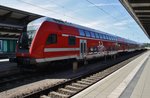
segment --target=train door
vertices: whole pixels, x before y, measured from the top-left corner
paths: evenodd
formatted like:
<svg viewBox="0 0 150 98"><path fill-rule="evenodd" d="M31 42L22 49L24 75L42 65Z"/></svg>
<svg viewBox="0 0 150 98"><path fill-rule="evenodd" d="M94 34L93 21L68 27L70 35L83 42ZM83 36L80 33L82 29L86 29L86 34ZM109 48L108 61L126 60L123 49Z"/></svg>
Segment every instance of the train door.
<svg viewBox="0 0 150 98"><path fill-rule="evenodd" d="M87 41L86 40L82 40L81 38L80 43L80 58L83 59L84 59L87 53L86 54L87 46Z"/></svg>

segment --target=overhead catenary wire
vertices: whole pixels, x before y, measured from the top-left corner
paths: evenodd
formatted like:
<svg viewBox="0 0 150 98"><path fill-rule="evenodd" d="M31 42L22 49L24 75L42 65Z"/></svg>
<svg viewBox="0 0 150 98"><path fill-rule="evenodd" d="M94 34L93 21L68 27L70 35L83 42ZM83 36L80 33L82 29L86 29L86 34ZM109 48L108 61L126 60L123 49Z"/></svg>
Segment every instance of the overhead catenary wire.
<svg viewBox="0 0 150 98"><path fill-rule="evenodd" d="M94 3L88 0L86 0L87 2L93 5L98 9L104 13L108 15L114 20L117 22L120 22L121 20L113 16L102 8L98 6ZM133 28L127 25L127 28L131 30L132 32L133 30ZM127 18L122 18L125 19ZM114 9L115 9L115 8L114 7ZM118 10L118 9L117 8L117 10ZM121 12L121 14L122 14L122 13Z"/></svg>
<svg viewBox="0 0 150 98"><path fill-rule="evenodd" d="M124 13L123 13L115 7L114 6L113 4L111 7L116 10L118 10L118 14L119 12L121 16L124 16ZM133 31L133 27L129 26L131 25L126 25L128 29L132 30ZM133 38L134 36L135 38L134 33L135 32L140 33L136 30L133 32ZM127 17L123 17L124 20L127 20ZM111 0L106 0L109 1ZM129 36L128 35L128 37L129 37Z"/></svg>
<svg viewBox="0 0 150 98"><path fill-rule="evenodd" d="M47 10L47 11L52 12L56 14L60 14L61 13L50 9L48 9L44 7L42 7L38 5L31 3L21 0L16 0L18 1L32 6L36 7L40 9ZM87 1L92 4L93 4L101 10L106 14L112 17L117 20L114 16L111 15L107 12L101 8L97 6L93 3L88 0L85 1ZM64 14L63 15L65 16L79 21L87 22L87 21L77 18ZM61 6L61 8L66 9L64 6ZM58 6L60 7L59 4ZM53 2L53 1L52 0L52 2ZM55 4L56 4L56 3L55 2Z"/></svg>
<svg viewBox="0 0 150 98"><path fill-rule="evenodd" d="M48 12L52 12L56 14L60 14L61 13L54 10L49 9L44 7L42 7L39 5L38 5L28 2L22 0L18 0L18 1L32 6L36 7L40 9L47 10ZM95 4L94 3L89 1L90 0L85 0L87 1L95 6L106 14L113 18L116 22L117 21L119 20L117 18L113 16L109 13L103 9L99 7ZM62 13L63 15L72 19L84 22L85 23L87 23L87 21L85 21L85 20L74 17L67 15L64 13ZM55 5L56 5L64 9L67 9L63 6L61 6L55 3ZM105 26L102 24L101 22L102 26ZM52 2L54 2L53 0ZM89 22L89 21L88 20L88 22Z"/></svg>
<svg viewBox="0 0 150 98"><path fill-rule="evenodd" d="M40 9L47 10L45 11L56 13L54 14L59 14L60 16L60 12L55 11L50 9L45 8L35 4L23 1L24 0L17 0L17 1L30 5ZM63 13L63 15L70 18L81 22L82 21L84 23L88 23L90 21L88 21L74 17L67 15ZM66 9L68 8L66 8L63 6L59 5L55 3L55 5L56 5L64 9ZM101 24L104 25L104 24L105 23ZM54 2L53 0L52 2ZM68 10L69 10L70 9L68 9ZM89 18L89 20L90 20L90 19Z"/></svg>
<svg viewBox="0 0 150 98"><path fill-rule="evenodd" d="M47 10L45 11L51 12L56 14L60 14L61 13L50 9L48 9L44 7L42 7L38 5L31 3L21 0L17 0L17 1L30 5L40 9ZM86 22L88 21L85 21L85 20L74 17L64 14L62 15L65 16L78 21Z"/></svg>
<svg viewBox="0 0 150 98"><path fill-rule="evenodd" d="M51 2L52 2L56 5L64 9L71 10L67 8L66 7L56 3L52 0ZM110 15L109 13L104 10L100 8L104 13ZM106 25L102 23L101 24L102 27ZM111 15L111 17L115 18L115 17ZM95 4L91 2L91 3L95 5ZM87 1L90 2L89 0ZM117 19L116 18L116 20L117 20Z"/></svg>
<svg viewBox="0 0 150 98"><path fill-rule="evenodd" d="M54 2L54 0L50 1L57 6L63 8L61 9L65 9L69 11L70 11L70 9L65 7L66 6L63 6ZM79 13L75 12L73 13L77 13L78 15L82 15ZM71 11L72 11L72 10L71 9Z"/></svg>
<svg viewBox="0 0 150 98"><path fill-rule="evenodd" d="M57 6L62 8L62 9L70 10L69 8L67 8L65 6L63 6L54 2L54 0L50 1ZM80 13L74 12L74 13L77 13L78 15L82 16ZM102 26L104 26L105 24L104 23L101 23ZM92 19L92 18L89 18L89 19ZM72 11L72 10L71 10Z"/></svg>
<svg viewBox="0 0 150 98"><path fill-rule="evenodd" d="M118 14L119 12L122 17L123 15L124 17L121 19L125 19L129 17L125 17L124 15L126 15L118 9L113 5L110 6L115 10L117 10ZM109 2L110 2L110 0L106 0Z"/></svg>
<svg viewBox="0 0 150 98"><path fill-rule="evenodd" d="M117 22L118 22L120 21L121 20L116 17L112 15L108 12L106 11L102 8L98 6L92 2L88 0L85 0L88 2L93 5L98 9L109 16L114 20ZM123 19L125 19L124 17ZM115 9L115 8L114 7L114 9ZM117 8L117 10L118 10L118 9Z"/></svg>
<svg viewBox="0 0 150 98"><path fill-rule="evenodd" d="M118 21L118 19L117 18L113 16L102 8L98 6L92 2L88 0L85 0L88 2L93 5L98 9L102 11L102 12L106 14L112 18L116 21Z"/></svg>

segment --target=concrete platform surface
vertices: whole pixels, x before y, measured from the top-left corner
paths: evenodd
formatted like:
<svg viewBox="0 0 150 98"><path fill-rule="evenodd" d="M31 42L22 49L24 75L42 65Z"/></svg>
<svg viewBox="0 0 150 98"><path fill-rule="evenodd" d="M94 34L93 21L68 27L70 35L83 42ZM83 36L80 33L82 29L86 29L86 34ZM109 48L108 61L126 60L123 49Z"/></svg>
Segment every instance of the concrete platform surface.
<svg viewBox="0 0 150 98"><path fill-rule="evenodd" d="M150 74L150 59L149 54L150 56L150 51L147 51L147 52L143 54L134 60L110 75L98 82L86 89L71 98L131 98L150 98L150 77L148 77Z"/></svg>

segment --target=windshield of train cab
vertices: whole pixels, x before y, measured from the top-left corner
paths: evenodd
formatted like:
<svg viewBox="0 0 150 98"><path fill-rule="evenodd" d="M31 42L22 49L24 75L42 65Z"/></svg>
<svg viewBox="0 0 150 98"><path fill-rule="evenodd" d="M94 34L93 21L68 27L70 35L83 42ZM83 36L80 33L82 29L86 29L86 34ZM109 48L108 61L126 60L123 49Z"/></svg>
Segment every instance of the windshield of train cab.
<svg viewBox="0 0 150 98"><path fill-rule="evenodd" d="M28 27L25 27L20 38L19 44L20 48L26 49L30 48L32 42L36 34L36 33L40 26L43 22L43 18L41 18L36 20L35 20L31 22L26 26Z"/></svg>

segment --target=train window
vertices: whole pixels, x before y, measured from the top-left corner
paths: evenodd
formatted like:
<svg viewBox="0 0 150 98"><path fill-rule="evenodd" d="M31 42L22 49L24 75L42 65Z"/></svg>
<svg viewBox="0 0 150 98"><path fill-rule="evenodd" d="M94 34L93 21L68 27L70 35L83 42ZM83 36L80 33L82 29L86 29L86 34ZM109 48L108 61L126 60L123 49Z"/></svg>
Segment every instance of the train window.
<svg viewBox="0 0 150 98"><path fill-rule="evenodd" d="M114 37L112 35L112 40L114 40Z"/></svg>
<svg viewBox="0 0 150 98"><path fill-rule="evenodd" d="M76 43L76 38L73 36L69 36L68 39L68 44L71 45L75 45Z"/></svg>
<svg viewBox="0 0 150 98"><path fill-rule="evenodd" d="M115 41L115 37L113 37L114 42Z"/></svg>
<svg viewBox="0 0 150 98"><path fill-rule="evenodd" d="M106 36L106 37L109 41L109 36L107 35Z"/></svg>
<svg viewBox="0 0 150 98"><path fill-rule="evenodd" d="M111 36L109 36L109 40L111 40Z"/></svg>
<svg viewBox="0 0 150 98"><path fill-rule="evenodd" d="M91 37L90 32L89 31L85 31L86 37Z"/></svg>
<svg viewBox="0 0 150 98"><path fill-rule="evenodd" d="M113 37L111 35L111 40L113 40Z"/></svg>
<svg viewBox="0 0 150 98"><path fill-rule="evenodd" d="M114 41L114 37L112 37L113 42Z"/></svg>
<svg viewBox="0 0 150 98"><path fill-rule="evenodd" d="M47 42L46 40L46 44L53 44L57 43L57 34L50 34L48 37Z"/></svg>
<svg viewBox="0 0 150 98"><path fill-rule="evenodd" d="M112 38L113 37L109 36L109 39L112 40Z"/></svg>
<svg viewBox="0 0 150 98"><path fill-rule="evenodd" d="M80 36L85 36L85 34L84 30L79 29Z"/></svg>
<svg viewBox="0 0 150 98"><path fill-rule="evenodd" d="M102 34L99 33L99 36L101 40L102 38Z"/></svg>
<svg viewBox="0 0 150 98"><path fill-rule="evenodd" d="M111 40L111 38L112 37L108 36L108 39Z"/></svg>
<svg viewBox="0 0 150 98"><path fill-rule="evenodd" d="M99 39L99 33L95 33L97 39L98 37Z"/></svg>
<svg viewBox="0 0 150 98"><path fill-rule="evenodd" d="M109 40L109 36L107 35L106 34L106 39Z"/></svg>
<svg viewBox="0 0 150 98"><path fill-rule="evenodd" d="M109 36L109 40L111 40L111 36Z"/></svg>
<svg viewBox="0 0 150 98"><path fill-rule="evenodd" d="M89 32L91 33L91 37L95 38L95 33L93 32Z"/></svg>
<svg viewBox="0 0 150 98"><path fill-rule="evenodd" d="M107 34L107 38L109 41L109 36Z"/></svg>
<svg viewBox="0 0 150 98"><path fill-rule="evenodd" d="M114 40L114 37L112 35L112 40Z"/></svg>
<svg viewBox="0 0 150 98"><path fill-rule="evenodd" d="M100 40L101 39L101 35L98 33L99 35Z"/></svg>
<svg viewBox="0 0 150 98"><path fill-rule="evenodd" d="M106 39L106 35L103 35L103 38Z"/></svg>
<svg viewBox="0 0 150 98"><path fill-rule="evenodd" d="M111 37L112 36L109 36L109 40L112 40Z"/></svg>
<svg viewBox="0 0 150 98"><path fill-rule="evenodd" d="M115 40L118 41L118 38L116 36Z"/></svg>
<svg viewBox="0 0 150 98"><path fill-rule="evenodd" d="M101 36L103 40L104 38L103 34L102 33Z"/></svg>
<svg viewBox="0 0 150 98"><path fill-rule="evenodd" d="M105 35L105 39L107 39L107 35Z"/></svg>

